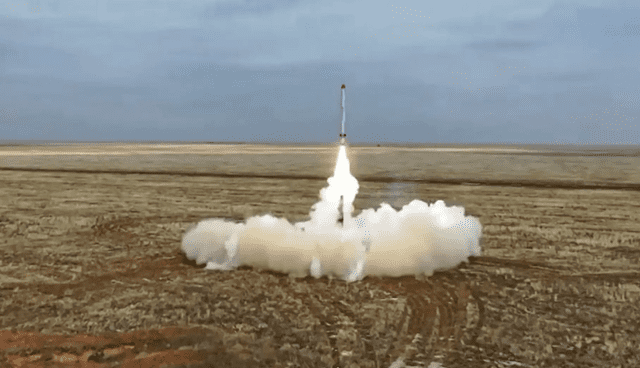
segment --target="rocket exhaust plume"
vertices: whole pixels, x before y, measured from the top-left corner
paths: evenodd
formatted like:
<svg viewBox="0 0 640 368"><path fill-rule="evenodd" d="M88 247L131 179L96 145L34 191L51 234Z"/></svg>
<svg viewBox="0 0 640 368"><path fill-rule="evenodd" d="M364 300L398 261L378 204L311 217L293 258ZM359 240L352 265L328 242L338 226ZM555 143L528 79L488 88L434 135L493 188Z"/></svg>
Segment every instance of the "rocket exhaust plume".
<svg viewBox="0 0 640 368"><path fill-rule="evenodd" d="M387 276L396 277L406 275L432 274L436 270L452 268L467 260L469 256L481 255L480 240L482 228L478 218L465 215L463 207L447 207L442 200L431 204L415 199L398 211L384 202L376 209L366 209L353 218L353 203L359 189L358 181L351 174L345 144L340 144L333 176L328 179L328 186L320 190L320 199L312 208L309 221L291 224L288 220L267 215L250 217L241 223L219 219L211 219L202 221L187 231L182 240L182 248L188 259L194 259L199 264L206 263L209 270L231 270L239 266L245 265L287 273L295 277L302 277L310 274L317 278L323 275L335 276L350 282L360 280L367 275ZM342 227L338 222L341 212L343 216ZM344 108L344 88L343 84L342 99ZM343 130L340 139L345 139Z"/></svg>
<svg viewBox="0 0 640 368"><path fill-rule="evenodd" d="M344 141L346 140L345 125L346 116L345 113L345 90L346 88L344 84L342 84L341 89L341 100L342 120L342 127L340 137L340 144L343 145L347 142Z"/></svg>

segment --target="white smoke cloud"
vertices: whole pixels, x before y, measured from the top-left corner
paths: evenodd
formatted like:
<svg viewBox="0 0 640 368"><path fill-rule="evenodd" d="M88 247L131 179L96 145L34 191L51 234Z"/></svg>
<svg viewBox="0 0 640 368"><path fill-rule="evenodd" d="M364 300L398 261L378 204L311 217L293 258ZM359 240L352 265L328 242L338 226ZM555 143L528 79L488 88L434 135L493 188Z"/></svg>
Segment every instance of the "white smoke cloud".
<svg viewBox="0 0 640 368"><path fill-rule="evenodd" d="M430 275L436 270L452 268L467 260L469 256L481 255L480 240L482 229L479 219L471 216L465 216L463 207L447 207L442 200L429 204L415 199L398 211L384 202L378 209L365 209L357 216L352 218L353 202L359 188L357 180L351 175L345 146L341 145L334 174L328 181L329 185L320 191L320 201L313 206L309 221L291 224L288 220L267 215L252 217L241 223L218 219L203 220L183 236L182 249L188 258L199 264L207 263L206 270L231 270L242 265L288 273L296 277L329 275L352 281L360 280L367 275L389 276L393 277L412 274L423 274ZM338 223L342 208L343 224Z"/></svg>

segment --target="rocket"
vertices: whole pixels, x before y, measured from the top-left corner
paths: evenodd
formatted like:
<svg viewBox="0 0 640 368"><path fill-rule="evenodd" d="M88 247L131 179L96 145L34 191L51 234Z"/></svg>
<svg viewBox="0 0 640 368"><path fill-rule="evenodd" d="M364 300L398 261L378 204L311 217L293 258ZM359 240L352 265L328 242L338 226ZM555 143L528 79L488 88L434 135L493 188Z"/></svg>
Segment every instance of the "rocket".
<svg viewBox="0 0 640 368"><path fill-rule="evenodd" d="M345 87L346 89L345 84L342 84L341 89L341 97L342 97L341 101L342 121L342 128L340 136L339 134L340 139L340 143L341 145L345 145L346 136L345 129Z"/></svg>

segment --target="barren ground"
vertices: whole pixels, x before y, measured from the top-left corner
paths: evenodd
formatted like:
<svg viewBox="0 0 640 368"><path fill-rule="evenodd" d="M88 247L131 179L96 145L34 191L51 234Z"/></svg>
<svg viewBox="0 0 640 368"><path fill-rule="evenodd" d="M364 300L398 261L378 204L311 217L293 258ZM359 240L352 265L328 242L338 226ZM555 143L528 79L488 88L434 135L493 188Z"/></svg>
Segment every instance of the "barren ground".
<svg viewBox="0 0 640 368"><path fill-rule="evenodd" d="M561 155L548 151L446 151L392 148L350 148L353 175L361 181L355 212L385 201L399 207L413 199L461 204L483 224L483 254L456 268L419 281L413 276L383 279L370 277L354 284L325 278L292 279L285 275L247 268L231 272L208 272L184 258L179 249L184 230L203 219L220 216L240 221L251 215L270 213L295 221L304 220L332 172L337 149L317 147L95 145L89 146L0 146L0 366L55 366L108 367L112 366L273 367L387 367L400 357L411 366L476 367L640 367L640 157L631 151L613 156L583 152Z"/></svg>

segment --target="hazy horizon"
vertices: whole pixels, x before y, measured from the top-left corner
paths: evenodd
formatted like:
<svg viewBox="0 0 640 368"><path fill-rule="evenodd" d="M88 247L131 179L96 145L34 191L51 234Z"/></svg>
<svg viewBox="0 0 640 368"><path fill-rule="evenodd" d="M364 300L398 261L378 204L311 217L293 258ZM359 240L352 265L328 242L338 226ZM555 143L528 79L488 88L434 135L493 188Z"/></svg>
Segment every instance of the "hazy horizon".
<svg viewBox="0 0 640 368"><path fill-rule="evenodd" d="M250 145L283 146L314 147L319 146L328 148L339 144L338 140L331 142L272 142L216 141L146 141L142 140L138 141L130 140L96 141L54 140L0 140L0 147L5 146L74 145L117 145L121 144L138 145ZM571 148L582 149L608 149L621 150L625 149L634 150L640 150L640 144L588 144L556 143L521 143L497 142L493 143L471 142L464 142L460 143L452 142L445 142L441 143L427 142L406 143L398 142L377 143L361 142L349 142L348 145L355 147L408 147L485 147L489 148L494 147L535 148L543 149L547 148L554 149L567 149Z"/></svg>

